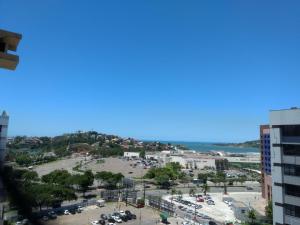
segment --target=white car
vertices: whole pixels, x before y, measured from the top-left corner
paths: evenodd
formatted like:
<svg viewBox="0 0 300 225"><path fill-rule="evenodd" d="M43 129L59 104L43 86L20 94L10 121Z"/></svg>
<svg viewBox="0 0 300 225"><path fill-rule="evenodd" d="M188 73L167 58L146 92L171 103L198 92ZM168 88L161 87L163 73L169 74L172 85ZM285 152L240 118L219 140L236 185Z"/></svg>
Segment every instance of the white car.
<svg viewBox="0 0 300 225"><path fill-rule="evenodd" d="M188 209L187 212L189 213L193 213L195 211L191 209Z"/></svg>
<svg viewBox="0 0 300 225"><path fill-rule="evenodd" d="M121 211L119 212L121 216L126 216L126 213L123 211Z"/></svg>
<svg viewBox="0 0 300 225"><path fill-rule="evenodd" d="M108 225L117 225L114 223L108 223Z"/></svg>
<svg viewBox="0 0 300 225"><path fill-rule="evenodd" d="M69 210L65 210L64 213L64 215L70 215L70 214Z"/></svg>
<svg viewBox="0 0 300 225"><path fill-rule="evenodd" d="M120 217L116 216L112 216L113 219L118 223L122 223L122 219L121 221Z"/></svg>
<svg viewBox="0 0 300 225"><path fill-rule="evenodd" d="M99 221L92 221L91 223L92 225L96 225L100 224Z"/></svg>

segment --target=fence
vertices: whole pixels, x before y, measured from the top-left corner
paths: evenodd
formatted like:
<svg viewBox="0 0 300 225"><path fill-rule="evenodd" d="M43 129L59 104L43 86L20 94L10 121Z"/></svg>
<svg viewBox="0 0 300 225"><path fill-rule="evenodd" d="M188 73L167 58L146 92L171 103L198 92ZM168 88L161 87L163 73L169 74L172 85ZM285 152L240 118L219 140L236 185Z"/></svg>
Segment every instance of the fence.
<svg viewBox="0 0 300 225"><path fill-rule="evenodd" d="M147 195L146 200L146 205L150 206L151 207L159 210L162 211L168 212L169 214L173 215L175 211L175 206L174 204L162 199L160 196Z"/></svg>

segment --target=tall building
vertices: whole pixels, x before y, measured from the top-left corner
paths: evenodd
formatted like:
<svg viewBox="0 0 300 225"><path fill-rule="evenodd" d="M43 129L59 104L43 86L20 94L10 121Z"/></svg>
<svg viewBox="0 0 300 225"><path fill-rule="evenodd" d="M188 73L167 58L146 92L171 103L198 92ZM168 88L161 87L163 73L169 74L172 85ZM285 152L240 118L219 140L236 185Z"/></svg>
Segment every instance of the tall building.
<svg viewBox="0 0 300 225"><path fill-rule="evenodd" d="M0 117L0 163L2 166L6 155L6 151L7 135L8 126L9 118L5 111L3 111L2 115Z"/></svg>
<svg viewBox="0 0 300 225"><path fill-rule="evenodd" d="M272 187L271 166L271 160L270 139L270 130L269 125L261 125L260 128L260 144L261 164L261 172L262 192L262 197L268 200L268 201L272 199Z"/></svg>
<svg viewBox="0 0 300 225"><path fill-rule="evenodd" d="M300 225L300 109L294 108L286 110L270 111L270 125L271 147L272 173L272 188L273 210L273 225Z"/></svg>

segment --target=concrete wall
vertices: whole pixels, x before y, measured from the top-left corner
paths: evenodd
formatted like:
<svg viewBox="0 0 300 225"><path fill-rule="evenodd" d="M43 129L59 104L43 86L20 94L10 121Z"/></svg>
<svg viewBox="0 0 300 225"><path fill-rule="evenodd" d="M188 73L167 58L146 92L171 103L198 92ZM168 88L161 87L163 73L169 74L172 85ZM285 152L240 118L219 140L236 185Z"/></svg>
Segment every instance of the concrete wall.
<svg viewBox="0 0 300 225"><path fill-rule="evenodd" d="M293 125L300 124L300 109L288 109L290 110L285 110L271 111L270 116L270 125Z"/></svg>

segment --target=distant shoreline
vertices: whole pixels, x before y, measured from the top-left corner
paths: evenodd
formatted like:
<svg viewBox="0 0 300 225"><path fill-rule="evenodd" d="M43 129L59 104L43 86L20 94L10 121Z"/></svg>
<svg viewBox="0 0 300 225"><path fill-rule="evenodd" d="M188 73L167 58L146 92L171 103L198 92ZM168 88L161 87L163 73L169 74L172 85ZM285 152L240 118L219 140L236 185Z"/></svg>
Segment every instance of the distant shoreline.
<svg viewBox="0 0 300 225"><path fill-rule="evenodd" d="M194 142L166 141L159 141L162 143L170 143L173 145L179 145L184 146L191 150L202 152L221 151L229 153L254 154L260 153L259 152L259 148L240 144L228 143L216 143L198 142Z"/></svg>

